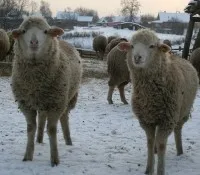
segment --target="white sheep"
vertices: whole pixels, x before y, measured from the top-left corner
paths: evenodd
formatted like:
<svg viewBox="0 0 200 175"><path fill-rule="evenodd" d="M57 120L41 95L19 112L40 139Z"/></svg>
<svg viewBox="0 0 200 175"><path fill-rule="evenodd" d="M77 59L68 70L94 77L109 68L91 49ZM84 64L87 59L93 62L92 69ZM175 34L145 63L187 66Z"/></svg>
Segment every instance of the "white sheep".
<svg viewBox="0 0 200 175"><path fill-rule="evenodd" d="M165 155L168 136L174 131L177 151L177 155L183 154L182 144L181 131L184 124L189 118L191 108L197 92L198 84L198 78L197 73L193 66L186 60L177 57L168 53L170 49L167 45L159 43L159 39L154 32L148 29L143 29L136 32L133 36L130 42L124 42L119 44L118 46L120 50L127 51L127 63L130 71L133 90L132 99L132 108L147 136L148 157L147 161L146 174L152 175L154 171L154 146L156 145L158 154L157 175L165 175Z"/></svg>
<svg viewBox="0 0 200 175"><path fill-rule="evenodd" d="M68 115L70 110L75 106L82 73L82 64L78 53L75 48L63 41L60 41L56 38L65 32L60 28L56 27L50 27L44 18L35 16L30 16L23 21L19 28L12 31L13 36L15 39L14 50L15 56L13 64L12 79L12 90L20 109L25 116L27 123L27 130L28 138L26 150L23 161L28 161L33 159L34 147L34 140L36 129L36 116L38 112L39 116L38 140L41 141L43 137L43 130L46 119L47 121L47 131L49 136L50 146L51 165L54 166L59 164L59 159L57 145L57 123L60 118L66 144L70 145L71 143L70 133L68 121Z"/></svg>

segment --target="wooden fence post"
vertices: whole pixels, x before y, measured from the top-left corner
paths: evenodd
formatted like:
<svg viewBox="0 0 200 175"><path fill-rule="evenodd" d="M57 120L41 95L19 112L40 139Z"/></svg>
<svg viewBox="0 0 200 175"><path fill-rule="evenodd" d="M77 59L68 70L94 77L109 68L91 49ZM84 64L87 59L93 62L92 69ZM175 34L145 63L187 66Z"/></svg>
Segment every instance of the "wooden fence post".
<svg viewBox="0 0 200 175"><path fill-rule="evenodd" d="M185 40L184 47L182 55L182 58L187 59L188 57L190 46L192 36L193 32L193 30L195 22L192 18L193 17L190 17L190 21L189 22L186 36Z"/></svg>

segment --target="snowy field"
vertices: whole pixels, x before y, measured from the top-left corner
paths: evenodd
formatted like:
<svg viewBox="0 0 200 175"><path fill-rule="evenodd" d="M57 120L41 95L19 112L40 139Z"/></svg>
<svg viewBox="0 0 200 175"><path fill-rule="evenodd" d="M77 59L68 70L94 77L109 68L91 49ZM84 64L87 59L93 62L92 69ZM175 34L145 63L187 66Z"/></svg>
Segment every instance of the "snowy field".
<svg viewBox="0 0 200 175"><path fill-rule="evenodd" d="M78 33L83 35L86 34L91 36L87 37L83 37L67 38L66 40L77 47L83 48L86 49L92 49L92 45L93 39L92 35L93 33L97 33L103 35L107 37L110 36L116 36L126 38L129 40L135 31L134 31L127 29L117 29L110 27L74 27L74 30L69 31L64 33L67 34L76 34ZM165 39L169 39L172 43L173 46L174 44L174 48L178 48L179 44L178 46L177 43L182 43L181 45L183 48L183 43L185 36L181 35L164 34L158 33L157 33L162 42Z"/></svg>
<svg viewBox="0 0 200 175"><path fill-rule="evenodd" d="M144 132L140 127L136 118L133 116L130 105L124 105L120 102L118 92L115 91L113 100L115 105L108 105L106 99L108 86L107 88L107 79L89 79L82 84L78 101L76 108L70 113L70 123L73 146L66 146L63 139L61 129L59 124L58 131L58 144L60 159L60 165L53 168L50 166L48 134L45 132L44 144L36 144L33 162L22 162L23 155L25 150L26 142L26 124L24 116L19 112L11 92L10 83L10 79L2 77L0 79L0 160L0 175L85 175L143 175L145 170L146 162L146 140ZM184 154L177 158L173 134L169 137L166 156L166 175L200 175L200 90L195 101L191 119L186 124L183 130L183 142ZM130 100L131 92L130 84L126 88L126 97Z"/></svg>

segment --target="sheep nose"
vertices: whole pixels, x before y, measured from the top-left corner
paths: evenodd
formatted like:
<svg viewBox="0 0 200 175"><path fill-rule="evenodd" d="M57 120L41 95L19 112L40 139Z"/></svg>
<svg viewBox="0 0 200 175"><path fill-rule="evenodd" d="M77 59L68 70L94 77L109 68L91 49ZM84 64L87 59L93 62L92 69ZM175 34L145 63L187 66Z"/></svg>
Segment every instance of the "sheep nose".
<svg viewBox="0 0 200 175"><path fill-rule="evenodd" d="M140 62L142 57L139 55L135 55L134 58L136 63L139 63Z"/></svg>
<svg viewBox="0 0 200 175"><path fill-rule="evenodd" d="M31 45L36 46L38 45L38 40L36 39L32 40L30 42Z"/></svg>

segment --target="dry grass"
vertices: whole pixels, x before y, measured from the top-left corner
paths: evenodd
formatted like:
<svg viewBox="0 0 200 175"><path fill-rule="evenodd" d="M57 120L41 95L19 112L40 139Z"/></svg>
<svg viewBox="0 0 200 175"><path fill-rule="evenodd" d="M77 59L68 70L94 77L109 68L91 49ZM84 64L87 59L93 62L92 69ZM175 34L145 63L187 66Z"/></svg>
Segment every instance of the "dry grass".
<svg viewBox="0 0 200 175"><path fill-rule="evenodd" d="M101 79L106 78L108 77L107 70L107 66L106 61L97 60L84 58L83 61L83 78L96 78Z"/></svg>

